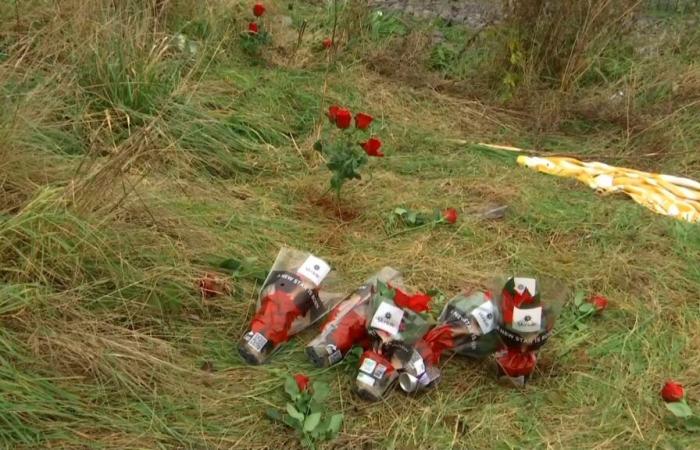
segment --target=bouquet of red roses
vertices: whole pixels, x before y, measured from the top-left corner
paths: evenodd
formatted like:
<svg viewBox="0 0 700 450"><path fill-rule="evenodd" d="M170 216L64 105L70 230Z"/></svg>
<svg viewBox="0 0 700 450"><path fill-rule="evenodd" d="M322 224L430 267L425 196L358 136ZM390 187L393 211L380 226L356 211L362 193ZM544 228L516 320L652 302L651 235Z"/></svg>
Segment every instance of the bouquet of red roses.
<svg viewBox="0 0 700 450"><path fill-rule="evenodd" d="M496 297L500 318L497 329L504 347L495 355L500 375L504 378L509 379L519 385L523 385L534 371L537 360L537 351L551 336L554 324L561 310L567 291L558 281L550 280L545 283L548 289L546 293L540 292L544 284L534 278L514 277L507 280Z"/></svg>
<svg viewBox="0 0 700 450"><path fill-rule="evenodd" d="M330 271L330 266L323 260L309 253L287 248L283 248L279 253L264 283L258 298L257 310L251 324L250 329L239 341L239 352L246 361L252 364L260 364L266 361L272 352L294 335L319 319L342 298L337 295L320 291L320 285Z"/></svg>
<svg viewBox="0 0 700 450"><path fill-rule="evenodd" d="M422 294L409 295L399 288L377 282L378 292L371 300L367 318L367 329L370 340L370 350L365 351L361 358L359 372L356 379L356 390L361 397L374 401L380 400L388 389L398 377L399 372L402 368L407 355L413 353L413 346L430 328L433 322L424 312L428 310L429 296Z"/></svg>
<svg viewBox="0 0 700 450"><path fill-rule="evenodd" d="M390 267L384 267L335 307L329 314L326 320L321 327L320 334L307 345L306 352L312 362L319 367L328 367L342 360L354 345L360 345L367 349L369 345L369 337L367 331L367 311L370 306L370 301L377 292L377 283L401 283L401 275L398 271Z"/></svg>
<svg viewBox="0 0 700 450"><path fill-rule="evenodd" d="M412 354L404 355L403 370L399 377L399 384L404 391L409 392L425 389L437 383L440 377L440 371L437 366L442 354L448 351L467 356L479 358L492 354L498 347L499 341L496 329L498 318L498 311L492 300L491 293L476 292L469 295L460 294L451 299L445 306L439 318L436 326L431 329L419 340L415 343Z"/></svg>

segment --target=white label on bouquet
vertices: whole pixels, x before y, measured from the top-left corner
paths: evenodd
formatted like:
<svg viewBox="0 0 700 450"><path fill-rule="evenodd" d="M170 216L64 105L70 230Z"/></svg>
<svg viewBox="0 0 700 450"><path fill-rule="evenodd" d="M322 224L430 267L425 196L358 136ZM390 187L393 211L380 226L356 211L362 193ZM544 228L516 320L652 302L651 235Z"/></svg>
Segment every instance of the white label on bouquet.
<svg viewBox="0 0 700 450"><path fill-rule="evenodd" d="M542 315L542 307L526 309L522 309L515 307L513 310L513 318L511 326L513 330L521 332L535 332L540 331Z"/></svg>
<svg viewBox="0 0 700 450"><path fill-rule="evenodd" d="M364 373L369 374L371 375L374 371L377 365L377 362L369 358L365 358L359 370Z"/></svg>
<svg viewBox="0 0 700 450"><path fill-rule="evenodd" d="M420 376L424 374L426 370L424 362L422 358L418 358L413 364L413 366L415 370L416 375L420 377Z"/></svg>
<svg viewBox="0 0 700 450"><path fill-rule="evenodd" d="M399 332L400 326L404 312L402 309L386 302L382 302L377 309L371 321L371 327L385 331L391 335L395 335Z"/></svg>
<svg viewBox="0 0 700 450"><path fill-rule="evenodd" d="M326 262L316 256L310 255L301 266L298 271L299 274L304 276L313 282L317 285L320 285L323 280L328 274L330 272L331 268Z"/></svg>
<svg viewBox="0 0 700 450"><path fill-rule="evenodd" d="M375 384L375 379L371 376L361 372L357 375L357 381L372 386Z"/></svg>
<svg viewBox="0 0 700 450"><path fill-rule="evenodd" d="M387 370L387 367L382 364L377 364L377 365L374 371L373 376L374 378L379 379L383 378L383 377Z"/></svg>
<svg viewBox="0 0 700 450"><path fill-rule="evenodd" d="M249 345L258 352L260 352L263 347L267 344L268 340L262 334L255 332L250 338L248 341L248 345Z"/></svg>
<svg viewBox="0 0 700 450"><path fill-rule="evenodd" d="M486 334L493 330L495 326L495 315L494 304L490 301L488 301L483 303L478 307L473 310L472 314L479 326L483 334Z"/></svg>
<svg viewBox="0 0 700 450"><path fill-rule="evenodd" d="M527 289L531 296L536 296L536 280L532 278L524 278L514 277L514 283L515 289L520 295Z"/></svg>

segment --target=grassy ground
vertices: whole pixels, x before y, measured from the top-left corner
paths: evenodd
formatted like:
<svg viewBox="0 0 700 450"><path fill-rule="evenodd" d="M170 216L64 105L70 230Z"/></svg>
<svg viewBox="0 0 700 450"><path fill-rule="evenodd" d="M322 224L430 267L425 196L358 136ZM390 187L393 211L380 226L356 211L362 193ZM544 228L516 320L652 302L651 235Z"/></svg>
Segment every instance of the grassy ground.
<svg viewBox="0 0 700 450"><path fill-rule="evenodd" d="M241 53L238 32L246 26L249 5L230 1L186 2L99 1L89 9L79 2L14 1L0 8L0 275L0 447L13 448L296 448L297 440L290 432L262 418L265 407L283 405L282 376L300 371L333 384L331 407L345 413L345 428L329 448L698 448L700 436L671 426L657 391L669 376L685 383L691 405L700 400L700 306L700 228L653 214L623 197L599 197L575 182L537 174L470 148L458 141L511 143L699 178L699 34L686 15L656 16L653 32L632 34L594 58L595 67L568 93L546 85L509 88L501 78L519 67L499 66L499 34L482 34L464 45L474 32L438 23L446 38L438 51L429 46L431 27L407 19L367 17L359 7L343 12L337 32L344 45L331 67L317 45L332 30L333 14L311 2L271 2L266 21L275 38L258 58ZM246 366L234 350L252 315L258 285L249 276L233 279L233 294L204 302L195 288L196 280L220 258L253 258L265 270L282 244L313 251L330 261L348 290L384 264L403 269L408 284L422 290L439 289L447 295L485 283L493 274L515 272L560 277L574 290L604 293L613 303L605 315L576 328L572 311L566 309L542 355L535 380L523 391L497 385L488 362L447 360L440 388L414 398L394 392L382 404L368 404L350 393L354 367L314 370L302 352L314 331L303 332L263 367ZM324 106L338 102L377 116L388 157L369 163L370 175L348 187L342 206L319 200L329 176L313 147ZM397 206L429 209L456 206L463 215L458 225L388 237L384 229L388 213ZM504 221L479 221L467 212L495 202L511 207ZM197 42L197 51L178 50L170 37L179 31ZM307 20L302 46L297 47L297 30ZM208 361L214 371L200 369Z"/></svg>

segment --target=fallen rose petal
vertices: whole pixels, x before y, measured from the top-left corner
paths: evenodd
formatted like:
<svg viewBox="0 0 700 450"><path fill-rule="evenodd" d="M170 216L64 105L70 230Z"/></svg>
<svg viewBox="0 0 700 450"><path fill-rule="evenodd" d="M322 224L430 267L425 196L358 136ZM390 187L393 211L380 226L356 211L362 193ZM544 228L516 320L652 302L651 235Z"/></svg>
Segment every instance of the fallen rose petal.
<svg viewBox="0 0 700 450"><path fill-rule="evenodd" d="M322 42L323 47L326 49L330 49L333 45L333 40L330 38L325 38Z"/></svg>

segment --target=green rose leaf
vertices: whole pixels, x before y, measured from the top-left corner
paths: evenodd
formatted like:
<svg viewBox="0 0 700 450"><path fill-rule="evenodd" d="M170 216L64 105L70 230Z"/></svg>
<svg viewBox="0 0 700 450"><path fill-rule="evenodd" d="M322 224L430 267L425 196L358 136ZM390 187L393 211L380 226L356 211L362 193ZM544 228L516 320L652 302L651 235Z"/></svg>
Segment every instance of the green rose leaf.
<svg viewBox="0 0 700 450"><path fill-rule="evenodd" d="M687 431L694 432L700 432L700 417L698 416L692 416L690 417L689 417L685 420L684 425Z"/></svg>
<svg viewBox="0 0 700 450"><path fill-rule="evenodd" d="M297 384L295 379L291 376L287 376L285 380L284 387L285 391L294 402L300 397L300 391Z"/></svg>
<svg viewBox="0 0 700 450"><path fill-rule="evenodd" d="M313 393L313 397L312 397L314 401L320 403L324 402L330 393L330 389L328 383L317 381L312 382Z"/></svg>
<svg viewBox="0 0 700 450"><path fill-rule="evenodd" d="M304 424L305 419L304 415L295 408L295 406L290 403L287 403L286 408L288 415L297 421L300 426L303 422Z"/></svg>
<svg viewBox="0 0 700 450"><path fill-rule="evenodd" d="M574 304L576 307L580 307L582 305L583 301L585 298L585 292L583 291L577 291L575 294L574 300Z"/></svg>
<svg viewBox="0 0 700 450"><path fill-rule="evenodd" d="M690 407L684 402L673 402L665 404L668 410L669 410L677 417L683 418L687 418L693 416L693 413Z"/></svg>
<svg viewBox="0 0 700 450"><path fill-rule="evenodd" d="M311 413L304 421L303 430L305 432L310 432L314 430L319 424L321 420L321 412Z"/></svg>
<svg viewBox="0 0 700 450"><path fill-rule="evenodd" d="M587 314L591 313L595 311L595 306L590 303L582 303L579 307L579 311L585 314Z"/></svg>
<svg viewBox="0 0 700 450"><path fill-rule="evenodd" d="M338 434L342 426L343 418L343 414L336 414L331 417L328 427L328 432L330 437L333 438Z"/></svg>

